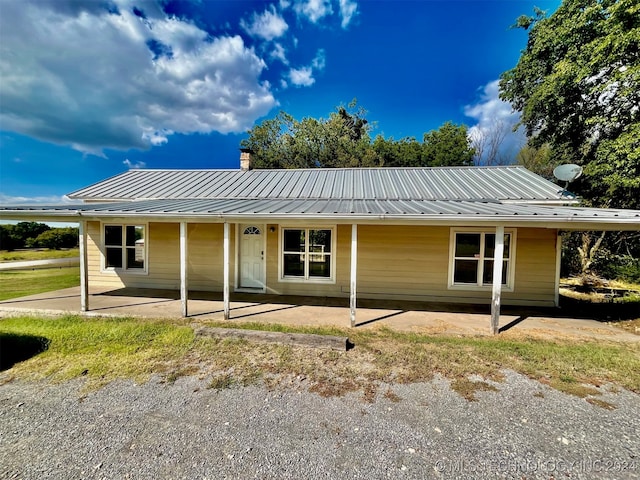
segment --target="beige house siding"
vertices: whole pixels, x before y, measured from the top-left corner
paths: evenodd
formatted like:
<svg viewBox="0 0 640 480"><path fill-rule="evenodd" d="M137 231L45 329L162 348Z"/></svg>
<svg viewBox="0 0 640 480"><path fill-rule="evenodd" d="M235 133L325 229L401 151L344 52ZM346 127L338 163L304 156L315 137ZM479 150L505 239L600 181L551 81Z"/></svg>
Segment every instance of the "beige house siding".
<svg viewBox="0 0 640 480"><path fill-rule="evenodd" d="M423 226L359 225L358 230L358 256L357 291L359 298L387 298L405 300L437 301L471 303L490 303L491 290L464 290L448 288L450 227ZM88 222L88 238L89 282L91 286L118 288L124 287L178 289L180 284L179 253L179 223L148 223L148 274L101 272L101 222ZM503 304L552 306L555 299L556 229L517 228L516 236L514 291L502 293ZM349 297L351 225L335 225L336 241L334 283L303 283L283 281L279 278L279 224L268 224L264 230L266 237L266 293L306 296ZM188 224L188 263L189 291L221 291L223 287L223 224L194 224ZM233 290L236 269L235 225L230 225L230 284Z"/></svg>

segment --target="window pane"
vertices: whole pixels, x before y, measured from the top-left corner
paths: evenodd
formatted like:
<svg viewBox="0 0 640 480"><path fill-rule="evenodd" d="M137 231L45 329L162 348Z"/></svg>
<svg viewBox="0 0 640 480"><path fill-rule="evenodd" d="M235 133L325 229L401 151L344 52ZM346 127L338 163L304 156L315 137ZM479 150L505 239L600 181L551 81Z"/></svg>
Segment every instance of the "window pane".
<svg viewBox="0 0 640 480"><path fill-rule="evenodd" d="M456 242L455 257L470 257L472 258L480 253L480 234L468 234L456 233Z"/></svg>
<svg viewBox="0 0 640 480"><path fill-rule="evenodd" d="M137 253L138 247L132 248L126 248L127 257L127 261L126 268L129 269L144 269L144 254L141 258Z"/></svg>
<svg viewBox="0 0 640 480"><path fill-rule="evenodd" d="M304 254L285 254L283 264L283 272L284 276L304 276Z"/></svg>
<svg viewBox="0 0 640 480"><path fill-rule="evenodd" d="M493 280L493 268L494 264L493 260L485 260L484 263L483 280L483 284L488 285L492 284ZM505 285L507 284L507 278L508 262L503 260L502 280L502 284Z"/></svg>
<svg viewBox="0 0 640 480"><path fill-rule="evenodd" d="M122 226L111 226L107 225L105 228L105 245L110 245L115 246L122 245Z"/></svg>
<svg viewBox="0 0 640 480"><path fill-rule="evenodd" d="M106 268L122 268L122 248L111 248L107 247L106 250Z"/></svg>
<svg viewBox="0 0 640 480"><path fill-rule="evenodd" d="M126 246L132 246L136 245L139 240L144 240L144 226L126 226Z"/></svg>
<svg viewBox="0 0 640 480"><path fill-rule="evenodd" d="M454 269L454 283L468 283L477 284L477 277L478 261L474 260L455 260Z"/></svg>
<svg viewBox="0 0 640 480"><path fill-rule="evenodd" d="M320 277L329 278L331 275L331 267L330 256L328 255L314 254L316 255L311 254L309 262L309 277Z"/></svg>
<svg viewBox="0 0 640 480"><path fill-rule="evenodd" d="M485 234L485 257L490 258L494 258L495 246L495 234ZM504 249L503 258L510 258L510 242L511 234L504 234Z"/></svg>
<svg viewBox="0 0 640 480"><path fill-rule="evenodd" d="M305 231L303 230L286 229L284 232L284 251L291 252L305 252Z"/></svg>
<svg viewBox="0 0 640 480"><path fill-rule="evenodd" d="M318 252L327 253L331 252L331 230L309 230L309 246L310 252Z"/></svg>

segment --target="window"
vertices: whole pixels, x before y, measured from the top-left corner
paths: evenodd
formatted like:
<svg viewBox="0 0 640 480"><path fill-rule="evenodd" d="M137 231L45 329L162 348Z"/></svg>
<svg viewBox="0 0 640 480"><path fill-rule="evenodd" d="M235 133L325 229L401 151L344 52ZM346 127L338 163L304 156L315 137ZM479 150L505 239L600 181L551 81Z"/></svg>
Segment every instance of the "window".
<svg viewBox="0 0 640 480"><path fill-rule="evenodd" d="M282 235L281 278L302 281L333 281L333 237L334 229L286 228L282 228Z"/></svg>
<svg viewBox="0 0 640 480"><path fill-rule="evenodd" d="M145 225L104 225L104 265L105 269L117 269L144 272L146 267L145 229Z"/></svg>
<svg viewBox="0 0 640 480"><path fill-rule="evenodd" d="M495 233L478 231L452 231L452 255L450 267L450 287L492 287L493 274L495 243ZM502 279L502 285L509 289L513 288L513 264L514 232L504 232L504 243Z"/></svg>

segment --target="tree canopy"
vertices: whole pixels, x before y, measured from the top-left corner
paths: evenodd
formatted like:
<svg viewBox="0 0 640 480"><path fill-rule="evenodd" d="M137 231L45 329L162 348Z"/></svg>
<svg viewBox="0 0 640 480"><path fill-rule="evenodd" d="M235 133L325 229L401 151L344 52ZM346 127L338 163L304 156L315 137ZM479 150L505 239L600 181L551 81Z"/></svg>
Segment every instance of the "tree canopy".
<svg viewBox="0 0 640 480"><path fill-rule="evenodd" d="M640 54L640 3L636 0L564 0L556 12L549 16L536 8L534 17L521 16L515 26L529 30L528 43L515 68L504 73L500 81L501 97L521 113L521 123L525 126L530 147L539 148L547 144L554 163L576 163L584 167L584 176L571 187L593 204L600 206L640 208Z"/></svg>
<svg viewBox="0 0 640 480"><path fill-rule="evenodd" d="M306 117L299 121L283 110L272 119L265 120L248 131L249 137L241 142L241 146L254 152L254 167L259 168L307 168L326 167L342 168L351 167L472 165L474 153L468 138L466 126L446 122L439 129L424 133L422 143L411 136L397 140L379 135L371 140L372 125L366 118L366 111L353 100L347 107L339 106L326 119Z"/></svg>

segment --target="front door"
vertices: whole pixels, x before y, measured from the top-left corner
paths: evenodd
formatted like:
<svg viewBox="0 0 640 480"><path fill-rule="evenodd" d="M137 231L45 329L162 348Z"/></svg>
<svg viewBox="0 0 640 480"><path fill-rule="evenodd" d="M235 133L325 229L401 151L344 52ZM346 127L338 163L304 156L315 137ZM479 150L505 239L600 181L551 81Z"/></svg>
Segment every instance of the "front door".
<svg viewBox="0 0 640 480"><path fill-rule="evenodd" d="M260 225L240 225L240 288L252 288L263 289L265 285L264 272L264 227Z"/></svg>

